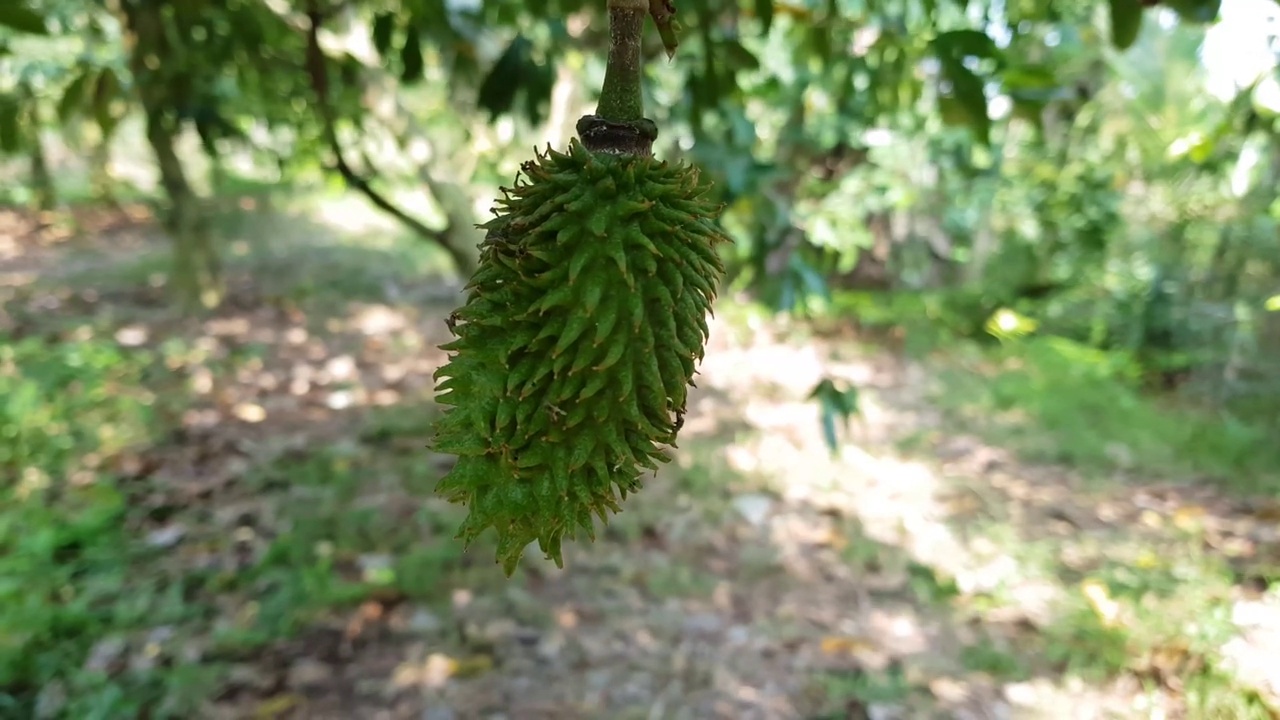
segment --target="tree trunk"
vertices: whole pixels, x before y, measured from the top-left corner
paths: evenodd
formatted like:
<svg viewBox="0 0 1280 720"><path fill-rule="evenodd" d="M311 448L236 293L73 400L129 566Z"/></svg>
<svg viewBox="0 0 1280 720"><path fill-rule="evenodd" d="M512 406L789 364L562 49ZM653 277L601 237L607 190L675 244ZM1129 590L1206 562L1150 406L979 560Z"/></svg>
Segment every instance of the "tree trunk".
<svg viewBox="0 0 1280 720"><path fill-rule="evenodd" d="M119 205L114 192L115 179L112 175L110 165L110 146L111 136L99 128L91 141L87 160L89 165L91 192L96 201L112 206Z"/></svg>
<svg viewBox="0 0 1280 720"><path fill-rule="evenodd" d="M176 152L174 129L162 111L147 110L146 134L157 161L162 183L170 204L165 224L173 243L173 263L170 287L184 310L215 307L220 303L223 293L220 262L215 249L206 208L189 184L181 162Z"/></svg>
<svg viewBox="0 0 1280 720"><path fill-rule="evenodd" d="M57 207L57 193L48 164L38 128L32 132L30 151L30 168L36 206L40 211L51 211Z"/></svg>
<svg viewBox="0 0 1280 720"><path fill-rule="evenodd" d="M434 175L420 172L437 204L446 217L446 228L438 235L438 241L449 255L462 278L469 278L477 268L479 260L479 245L484 239L484 231L477 228L472 207L471 197L463 187L457 184L436 179Z"/></svg>
<svg viewBox="0 0 1280 720"><path fill-rule="evenodd" d="M154 0L127 0L120 3L128 33L129 60L139 101L145 114L147 139L155 157L169 205L164 224L171 237L173 258L170 288L183 310L189 312L202 308L213 308L221 302L223 291L220 265L204 203L191 186L176 150L176 140L182 125L173 109L180 105L176 101L191 82L190 75L167 64L165 59L171 55L159 6Z"/></svg>
<svg viewBox="0 0 1280 720"><path fill-rule="evenodd" d="M19 90L28 109L27 115L29 126L28 146L30 167L30 180L34 196L36 208L41 211L50 211L56 208L58 196L41 138L42 116L39 107L39 100L29 84L24 81L19 85Z"/></svg>

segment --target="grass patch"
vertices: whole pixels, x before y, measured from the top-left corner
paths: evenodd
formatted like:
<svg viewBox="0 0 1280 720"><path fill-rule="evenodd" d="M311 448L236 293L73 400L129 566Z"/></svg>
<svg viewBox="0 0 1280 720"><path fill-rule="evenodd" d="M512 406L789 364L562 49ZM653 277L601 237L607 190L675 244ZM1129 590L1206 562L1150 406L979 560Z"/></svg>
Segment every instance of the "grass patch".
<svg viewBox="0 0 1280 720"><path fill-rule="evenodd" d="M151 358L147 353L123 352L111 343L95 340L48 343L34 339L0 341L0 476L17 479L4 487L0 515L0 715L85 718L136 717L149 708L154 717L187 717L193 710L194 688L208 681L205 673L190 669L164 673L146 672L144 663L125 651L130 637L157 627L187 621L197 611L186 603L187 585L181 577L139 570L158 565L161 553L135 540L129 529L136 519L113 467L122 453L152 440L155 396L140 385Z"/></svg>
<svg viewBox="0 0 1280 720"><path fill-rule="evenodd" d="M0 508L0 717L89 718L190 718L221 683L221 660L294 635L331 610L389 593L429 604L441 596L442 578L459 571L461 548L452 538L457 519L450 511L416 501L429 494L440 470L423 460L420 446L399 441L409 434L420 441L430 412L406 410L373 419L360 439L291 457L251 471L244 481L274 523L253 529L256 539L206 526L206 507L179 507L168 518L187 526L204 552L238 544L266 543L246 568L183 562L193 549L148 540L154 526L139 498L148 494L151 480L126 474L127 458L163 449L162 420L186 403L180 383L164 366L186 348L176 337L154 351L127 349L84 332L85 339L0 339L0 474L9 479Z"/></svg>
<svg viewBox="0 0 1280 720"><path fill-rule="evenodd" d="M1188 710L1188 716L1203 720L1274 720L1275 714L1255 692L1240 689L1231 676L1215 670L1208 670L1188 679L1184 693Z"/></svg>
<svg viewBox="0 0 1280 720"><path fill-rule="evenodd" d="M981 431L992 441L1015 449L1028 459L1066 464L1097 472L1128 470L1145 474L1181 477L1208 475L1240 492L1274 492L1280 489L1280 450L1267 430L1225 415L1210 416L1145 396L1140 390L1137 367L1122 356L1095 350L1059 337L1034 337L987 350L968 345L950 353L950 362L941 371L937 400L957 420Z"/></svg>
<svg viewBox="0 0 1280 720"><path fill-rule="evenodd" d="M1011 681L1025 680L1029 675L1025 662L1014 652L998 645L988 638L971 645L965 647L960 651L959 659L963 667L970 672L978 672Z"/></svg>
<svg viewBox="0 0 1280 720"><path fill-rule="evenodd" d="M943 291L897 291L893 292L845 291L834 293L831 304L817 319L819 325L830 323L844 323L855 317L859 328L872 335L889 333L901 338L903 351L914 357L920 357L941 347L951 346L958 338L987 338L982 326L994 305L991 300L969 290Z"/></svg>
<svg viewBox="0 0 1280 720"><path fill-rule="evenodd" d="M1057 579L1063 592L1051 605L1052 620L1045 625L1022 631L1004 647L985 640L963 650L960 659L965 668L1009 679L1022 679L1031 674L1078 678L1089 683L1101 683L1126 674L1181 694L1188 708L1199 702L1220 703L1223 693L1239 698L1249 695L1227 671L1220 648L1236 631L1231 621L1233 585L1229 562L1206 550L1199 535L1191 531L1146 539L1129 528L1117 528L1113 533L1060 540L1028 540L986 531L983 536L994 539L1020 567L1020 578ZM963 605L978 618L1005 614L1018 600L1003 585L992 592L965 598ZM1244 714L1223 717L1255 717ZM1197 686L1206 690L1196 696Z"/></svg>
<svg viewBox="0 0 1280 720"><path fill-rule="evenodd" d="M255 471L251 481L268 499L276 488L285 490L276 496L280 532L273 537L259 564L236 580L237 590L264 598L252 619L224 637L225 642L242 649L292 634L335 607L351 606L372 596L395 596L430 603L440 600L442 588L464 568L462 545L452 539L461 514L437 501L426 500L440 475L415 446L412 453L397 441L405 431L420 441L422 420L405 419L426 416L411 409L400 409L398 421L390 422L391 412L373 417L359 436L366 441L325 447L300 457L288 457ZM482 557L493 552L482 540L468 552Z"/></svg>
<svg viewBox="0 0 1280 720"><path fill-rule="evenodd" d="M400 232L350 234L312 218L310 212L318 200L305 198L284 199L265 209L244 209L228 205L212 216L213 231L221 248L224 275L246 277L269 299L303 305L320 314L333 314L352 302L386 302L390 296L424 288L423 278L444 278L452 270L448 255L434 243ZM57 282L112 293L164 285L172 269L169 248L158 243L125 260L102 257L102 250L90 247L70 252L66 264L86 267L57 278Z"/></svg>
<svg viewBox="0 0 1280 720"><path fill-rule="evenodd" d="M858 708L865 714L869 706L885 705L891 708L903 704L914 695L927 694L927 689L914 683L907 677L903 667L898 664L890 664L884 671L870 672L860 670L830 671L817 676L815 689L820 697L825 698L824 707L833 709L812 717L807 720L838 720L851 716L851 709Z"/></svg>

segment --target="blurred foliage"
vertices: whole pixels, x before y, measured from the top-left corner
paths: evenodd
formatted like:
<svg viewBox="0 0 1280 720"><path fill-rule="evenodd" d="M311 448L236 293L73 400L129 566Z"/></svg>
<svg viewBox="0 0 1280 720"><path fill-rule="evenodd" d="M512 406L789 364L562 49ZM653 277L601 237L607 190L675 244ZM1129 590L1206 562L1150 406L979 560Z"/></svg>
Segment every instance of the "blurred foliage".
<svg viewBox="0 0 1280 720"><path fill-rule="evenodd" d="M1280 86L1273 67L1224 101L1208 93L1197 50L1222 8L1217 0L1005 2L906 0L784 2L754 0L723 6L694 3L678 8L684 35L674 64L653 63L647 92L665 156L688 155L713 175L728 209L723 222L737 240L730 258L735 287L750 290L782 312L822 313L839 287L928 293L943 300L963 335L982 336L993 313L1005 307L1034 321L1039 332L1140 355L1147 371L1231 405L1280 382L1265 361L1280 343L1266 300L1274 295L1280 258L1273 188L1280 170L1276 136ZM282 180L334 169L362 193L400 172L423 181L448 220L440 234L389 201L380 205L467 264L455 232L470 225L441 179L453 174L472 196L489 197L514 168L515 158L480 150L524 147L547 121L565 122L590 109L589 95L554 119L558 77L589 87L598 84L607 38L601 2L561 0L526 3L387 0L339 3L323 0L162 3L132 0L121 5L24 0L0 20L0 148L30 155L32 184L53 185L34 128L55 123L70 137L81 119L92 119L107 144L135 100L163 107L173 128L195 131L216 172L226 156L248 156ZM141 12L158 12L162 35L137 45ZM659 61L665 51L655 32L647 38L646 54ZM413 147L424 147L429 160L404 167ZM386 143L393 140L403 152L386 160Z"/></svg>
<svg viewBox="0 0 1280 720"><path fill-rule="evenodd" d="M955 419L1029 455L1112 477L1126 473L1209 479L1221 486L1272 493L1280 409L1280 76L1273 61L1225 92L1211 92L1206 37L1240 6L1211 0L746 0L738 3L677 2L683 35L673 63L655 32L648 37L647 110L661 128L657 152L701 164L725 205L731 287L783 313L832 329L856 326L916 355L944 357L937 403ZM70 198L64 167L87 164L103 201L125 180L112 157L166 164L144 127L149 119L195 149L174 156L204 194L238 194L237 181L286 188L334 182L380 195L413 233L447 249L538 143L561 142L577 116L592 109L608 39L600 0L228 0L0 0L0 154L6 197L30 198L47 210ZM230 577L183 576L141 592L123 583L137 563L153 561L109 460L132 442L156 442L155 408L136 389L157 361L95 340L51 342L27 337L0 339L0 473L10 478L0 531L0 715L29 716L50 686L72 699L51 717L185 716L203 676L85 671L86 659L118 637L194 610L191 588L261 594L263 614L215 637L222 652L242 651L301 628L323 606L350 602L373 587L426 597L454 557L412 544L443 521L427 512L385 535L366 510L345 508L366 470L429 486L433 473L378 446L388 436L422 437L423 427L375 428L357 449L339 448L255 470L262 486L292 484L325 496L290 519L258 564ZM1135 652L1167 644L1172 632L1145 638L1099 621L1097 599L1122 597L1133 578L1108 565L1049 633L1049 660L1117 671ZM381 297L387 277L365 268L395 263L397 286L409 287L424 264L390 250L359 266L331 252L256 268L294 280L279 304ZM859 409L858 390L827 377L811 393L827 444ZM832 679L840 693L871 703L911 692L910 684L890 674ZM1179 609L1157 602L1143 622L1221 608L1216 599ZM997 649L978 649L967 660L990 673L1013 667ZM368 577L339 576L355 559L396 555ZM1209 706L1226 695L1207 674L1187 686ZM1221 571L1177 569L1209 587ZM152 194L175 205L174 185L165 179ZM1248 718L1252 710L1222 706L1203 711ZM130 15L156 20L146 40ZM136 284L163 270L149 265Z"/></svg>
<svg viewBox="0 0 1280 720"><path fill-rule="evenodd" d="M1205 414L1202 409L1144 397L1139 383L1143 370L1133 354L1101 351L1062 337L1033 337L1009 340L995 351L956 350L966 361L943 375L942 384L948 391L938 397L943 407L957 414L968 426L1021 451L1035 459L1105 472L1134 472L1145 475L1178 477L1190 472L1244 492L1280 493L1280 487L1255 484L1262 477L1274 481L1271 471L1280 465L1280 451L1271 440L1273 433L1267 425L1243 422L1226 414Z"/></svg>

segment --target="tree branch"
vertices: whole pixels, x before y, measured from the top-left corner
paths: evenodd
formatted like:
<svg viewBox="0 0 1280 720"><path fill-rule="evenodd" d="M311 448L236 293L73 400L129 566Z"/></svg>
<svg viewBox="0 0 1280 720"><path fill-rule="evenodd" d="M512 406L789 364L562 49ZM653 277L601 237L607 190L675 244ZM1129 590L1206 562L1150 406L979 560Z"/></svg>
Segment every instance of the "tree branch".
<svg viewBox="0 0 1280 720"><path fill-rule="evenodd" d="M319 41L319 31L324 18L313 0L308 5L307 15L309 22L307 30L306 69L321 118L324 138L334 157L334 166L347 184L362 194L376 207L390 215L422 237L440 245L457 261L457 249L450 246L447 240L447 232L432 229L419 220L411 216L372 187L366 179L354 171L346 159L337 135L335 114L330 101L330 89L327 62Z"/></svg>

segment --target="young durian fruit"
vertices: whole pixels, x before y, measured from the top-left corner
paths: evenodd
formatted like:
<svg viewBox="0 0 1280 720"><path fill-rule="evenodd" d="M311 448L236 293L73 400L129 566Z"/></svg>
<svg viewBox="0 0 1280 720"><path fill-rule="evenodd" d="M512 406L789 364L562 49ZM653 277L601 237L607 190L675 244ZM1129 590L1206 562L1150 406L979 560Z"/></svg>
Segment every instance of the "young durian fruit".
<svg viewBox="0 0 1280 720"><path fill-rule="evenodd" d="M663 446L674 445L691 385L708 336L707 318L724 270L715 246L728 240L712 222L721 208L704 197L708 189L693 166L657 161L649 152L657 129L647 119L620 121L589 115L578 122L579 135L563 153L549 149L524 164L514 186L503 191L481 247L479 266L468 285L465 304L451 316L456 339L443 347L452 357L436 374L439 402L449 407L436 426L435 449L459 458L437 488L449 500L470 505L458 535L468 544L490 527L498 533L497 559L510 576L531 541L562 568L562 542L581 531L594 540L593 515L605 522L627 496L640 488L642 474L668 460Z"/></svg>

